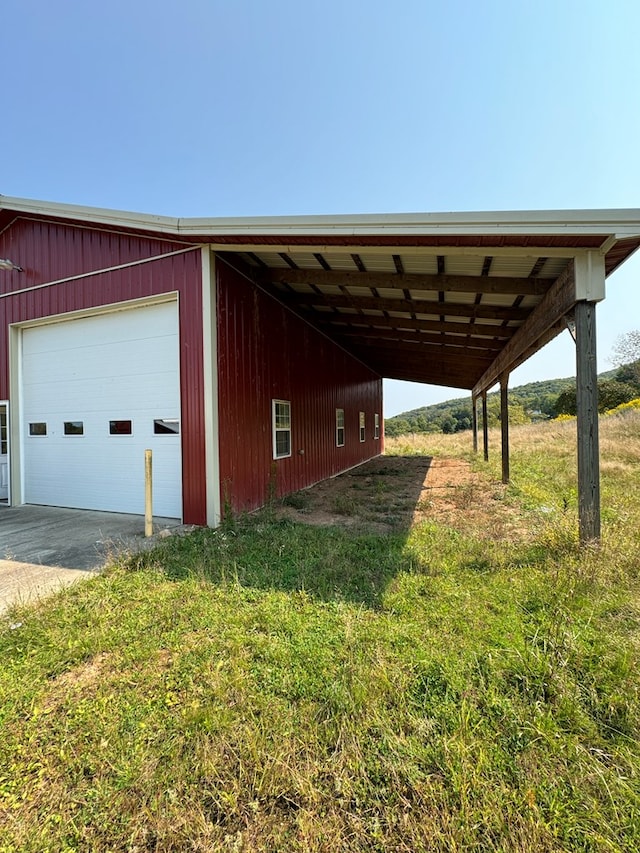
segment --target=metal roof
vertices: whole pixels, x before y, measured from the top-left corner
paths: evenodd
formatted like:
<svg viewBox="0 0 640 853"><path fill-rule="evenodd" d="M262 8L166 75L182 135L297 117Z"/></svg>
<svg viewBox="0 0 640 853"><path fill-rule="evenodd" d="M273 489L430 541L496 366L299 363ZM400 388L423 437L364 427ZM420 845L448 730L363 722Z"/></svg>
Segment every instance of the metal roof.
<svg viewBox="0 0 640 853"><path fill-rule="evenodd" d="M607 276L640 246L640 210L587 210L235 218L187 219L155 216L10 198L0 195L0 231L17 217L40 218L131 233L157 235L180 242L210 244L219 256L383 376L481 391L495 381L493 365L509 372L559 332L573 304L565 292L575 261L589 251L603 256Z"/></svg>

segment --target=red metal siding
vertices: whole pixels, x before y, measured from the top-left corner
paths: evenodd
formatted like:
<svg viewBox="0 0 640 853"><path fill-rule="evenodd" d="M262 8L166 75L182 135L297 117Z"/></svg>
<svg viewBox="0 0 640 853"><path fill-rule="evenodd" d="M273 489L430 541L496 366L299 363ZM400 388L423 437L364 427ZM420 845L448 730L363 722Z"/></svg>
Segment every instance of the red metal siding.
<svg viewBox="0 0 640 853"><path fill-rule="evenodd" d="M248 281L219 259L217 265L218 356L220 461L222 501L238 512L265 504L272 488L279 496L306 487L377 455L382 451L382 383L381 378ZM274 398L291 401L292 456L274 461L272 457L271 402ZM335 429L336 407L345 409L345 447L336 447ZM359 411L366 414L366 441L359 442ZM381 438L374 440L374 415L380 413Z"/></svg>
<svg viewBox="0 0 640 853"><path fill-rule="evenodd" d="M187 253L55 285L0 299L0 399L9 399L8 332L9 324L175 291L179 292L180 371L182 415L183 516L186 523L206 524L206 512L202 322L201 256L199 249ZM50 281L122 264L182 249L181 243L118 234L111 232L17 218L0 236L0 257L9 257L24 268L24 272L1 272L0 278L1 293L16 291Z"/></svg>

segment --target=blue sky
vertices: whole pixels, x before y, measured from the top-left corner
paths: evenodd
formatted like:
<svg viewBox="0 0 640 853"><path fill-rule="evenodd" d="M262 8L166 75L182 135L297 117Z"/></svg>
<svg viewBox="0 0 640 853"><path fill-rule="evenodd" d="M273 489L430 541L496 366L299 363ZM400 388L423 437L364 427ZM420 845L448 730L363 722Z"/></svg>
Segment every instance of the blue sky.
<svg viewBox="0 0 640 853"><path fill-rule="evenodd" d="M430 211L640 207L640 53L638 43L640 4L635 0L509 0L469 0L385 2L350 0L233 0L112 0L107 5L75 0L4 0L2 15L3 78L0 194L179 216L215 216ZM615 337L640 326L640 256L610 278L607 298L598 312L599 368L607 370ZM573 343L567 332L514 373L511 384L574 374ZM461 392L406 383L386 383L386 415L455 396Z"/></svg>

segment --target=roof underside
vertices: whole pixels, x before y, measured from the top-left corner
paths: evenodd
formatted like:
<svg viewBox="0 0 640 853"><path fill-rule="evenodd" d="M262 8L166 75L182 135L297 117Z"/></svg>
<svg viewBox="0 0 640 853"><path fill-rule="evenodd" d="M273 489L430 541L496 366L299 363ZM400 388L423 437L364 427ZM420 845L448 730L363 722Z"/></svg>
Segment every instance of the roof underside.
<svg viewBox="0 0 640 853"><path fill-rule="evenodd" d="M397 251L375 251L365 246L358 252L266 251L244 252L240 255L257 283L383 376L471 389L569 262L565 257L495 257L484 254L433 253L417 247L398 247ZM226 253L221 256L232 265L236 265L236 256Z"/></svg>
<svg viewBox="0 0 640 853"><path fill-rule="evenodd" d="M181 220L0 198L0 232L18 217L34 217L169 238L183 244L210 244L222 261L237 269L382 376L468 389L486 389L497 360L510 371L561 331L572 303L558 298L560 284L570 276L575 257L589 250L603 253L607 275L640 246L640 211L569 211L522 213L437 214L351 217L313 217L212 220Z"/></svg>

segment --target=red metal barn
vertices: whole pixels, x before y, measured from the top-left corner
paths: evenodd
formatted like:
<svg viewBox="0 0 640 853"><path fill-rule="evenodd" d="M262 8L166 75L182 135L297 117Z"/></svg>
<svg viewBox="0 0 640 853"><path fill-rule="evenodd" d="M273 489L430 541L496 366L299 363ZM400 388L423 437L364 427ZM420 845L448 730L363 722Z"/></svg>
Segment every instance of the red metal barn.
<svg viewBox="0 0 640 853"><path fill-rule="evenodd" d="M639 211L581 211L230 219L178 219L0 197L0 500L137 513L144 512L144 449L154 450L154 512L190 523L215 525L225 509L248 510L362 463L383 451L382 376L469 389L474 402L500 381L505 408L508 373L570 323L576 325L579 390L579 479L583 538L598 535L597 419L595 412L595 304L604 297L604 279L640 245ZM503 471L508 478L508 423L503 419Z"/></svg>
<svg viewBox="0 0 640 853"><path fill-rule="evenodd" d="M100 222L74 221L63 208L54 219L31 210L26 214L3 207L0 258L19 259L22 269L1 270L0 327L0 404L7 430L3 452L6 492L12 503L38 503L125 512L143 512L143 452L148 446L154 450L154 509L158 515L182 517L186 523L216 524L223 505L236 510L254 509L270 497L298 490L382 452L382 389L379 375L250 281L238 257L236 268L218 259L198 241L154 237L134 227L124 232ZM289 421L278 425L279 447L275 449L275 406ZM358 427L362 412L366 421L363 437Z"/></svg>

